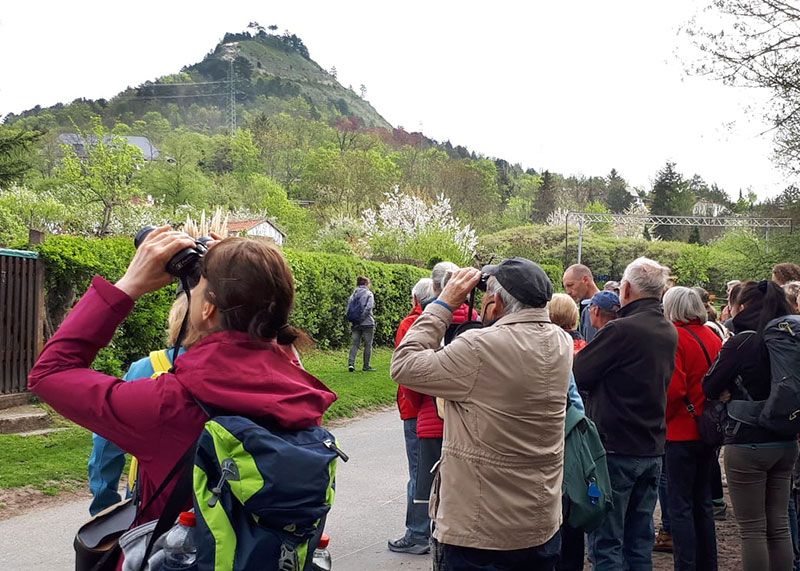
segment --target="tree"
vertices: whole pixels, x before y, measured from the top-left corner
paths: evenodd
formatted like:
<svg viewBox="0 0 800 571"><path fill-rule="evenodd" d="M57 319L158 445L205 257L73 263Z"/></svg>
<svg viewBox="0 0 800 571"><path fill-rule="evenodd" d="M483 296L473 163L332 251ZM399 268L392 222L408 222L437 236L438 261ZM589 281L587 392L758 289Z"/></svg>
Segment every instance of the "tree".
<svg viewBox="0 0 800 571"><path fill-rule="evenodd" d="M64 146L64 157L59 169L59 178L66 188L65 199L84 205L98 204L100 208L100 219L97 223L95 233L100 236L107 234L117 212L120 208L130 204L139 191L134 178L137 171L142 167L144 160L140 149L127 143L125 139L107 134L98 116L94 118L92 131L80 134L84 141L85 157L78 156L72 146Z"/></svg>
<svg viewBox="0 0 800 571"><path fill-rule="evenodd" d="M607 178L607 188L606 203L610 211L614 213L622 213L628 209L633 203L634 199L627 189L627 183L613 167Z"/></svg>
<svg viewBox="0 0 800 571"><path fill-rule="evenodd" d="M336 66L332 66L329 73L335 79L337 79L337 76L338 74Z"/></svg>
<svg viewBox="0 0 800 571"><path fill-rule="evenodd" d="M800 74L800 4L783 0L714 0L710 6L687 26L686 31L702 55L692 66L693 72L717 78L728 85L766 88L772 95L763 114L773 126L776 154L779 163L796 173L800 171L800 83L796 80Z"/></svg>
<svg viewBox="0 0 800 571"><path fill-rule="evenodd" d="M0 188L23 179L25 175L32 167L31 146L43 136L41 132L13 129L0 125Z"/></svg>
<svg viewBox="0 0 800 571"><path fill-rule="evenodd" d="M652 205L651 212L655 215L687 215L691 213L694 202L694 197L686 182L676 168L675 163L668 161L663 169L658 172L651 194ZM662 225L654 231L661 239L668 240L685 239L687 232L685 228Z"/></svg>
<svg viewBox="0 0 800 571"><path fill-rule="evenodd" d="M541 185L533 203L532 215L531 216L533 222L538 223L545 223L551 213L555 211L557 204L557 191L553 175L547 170L543 173Z"/></svg>
<svg viewBox="0 0 800 571"><path fill-rule="evenodd" d="M359 88L359 91L361 99L365 99L366 97L367 89L365 85L363 84L361 84Z"/></svg>

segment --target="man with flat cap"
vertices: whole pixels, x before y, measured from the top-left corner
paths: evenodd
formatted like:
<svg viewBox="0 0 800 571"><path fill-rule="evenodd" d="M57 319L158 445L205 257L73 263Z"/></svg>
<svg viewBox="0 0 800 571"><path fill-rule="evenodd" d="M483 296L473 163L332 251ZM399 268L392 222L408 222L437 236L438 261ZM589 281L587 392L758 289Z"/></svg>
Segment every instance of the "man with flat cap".
<svg viewBox="0 0 800 571"><path fill-rule="evenodd" d="M549 321L547 306L554 288L541 267L525 258L513 258L479 270L468 267L455 272L436 301L428 305L396 350L391 365L392 379L417 391L445 399L445 431L442 455L428 506L433 523L434 570L446 571L466 569L555 570L560 550L561 498L566 397L572 360L572 341L563 330ZM496 319L491 326L466 331L442 348L441 340L452 318L452 311L463 303L470 291L477 286L483 274L488 276L486 301L494 301Z"/></svg>

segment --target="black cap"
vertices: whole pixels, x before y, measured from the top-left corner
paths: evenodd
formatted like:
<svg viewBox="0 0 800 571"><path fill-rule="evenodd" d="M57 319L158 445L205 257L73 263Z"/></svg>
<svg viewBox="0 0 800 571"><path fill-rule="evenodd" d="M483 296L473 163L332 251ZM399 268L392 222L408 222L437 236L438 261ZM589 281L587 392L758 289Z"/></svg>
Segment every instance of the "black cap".
<svg viewBox="0 0 800 571"><path fill-rule="evenodd" d="M542 268L537 264L527 259L519 257L514 257L503 261L496 265L487 265L482 268L483 273L495 277L502 287L517 300L529 306L541 307L551 300L553 292L552 282Z"/></svg>

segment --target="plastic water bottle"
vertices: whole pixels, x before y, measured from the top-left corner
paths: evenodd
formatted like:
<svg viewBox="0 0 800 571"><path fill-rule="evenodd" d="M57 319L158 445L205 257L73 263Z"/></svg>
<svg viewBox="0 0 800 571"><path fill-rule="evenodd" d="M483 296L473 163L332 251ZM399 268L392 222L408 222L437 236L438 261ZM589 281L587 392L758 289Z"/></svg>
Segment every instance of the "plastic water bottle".
<svg viewBox="0 0 800 571"><path fill-rule="evenodd" d="M163 571L178 571L194 568L196 562L197 550L194 534L196 522L195 514L191 512L181 512L178 522L167 534L164 545L165 558L163 567Z"/></svg>

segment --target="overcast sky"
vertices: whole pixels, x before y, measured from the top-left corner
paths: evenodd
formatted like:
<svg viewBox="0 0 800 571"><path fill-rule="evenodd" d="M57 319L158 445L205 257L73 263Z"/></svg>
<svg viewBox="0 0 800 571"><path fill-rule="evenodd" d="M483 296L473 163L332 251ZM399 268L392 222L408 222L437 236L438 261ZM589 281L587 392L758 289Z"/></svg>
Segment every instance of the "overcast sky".
<svg viewBox="0 0 800 571"><path fill-rule="evenodd" d="M200 61L228 31L241 31L251 20L289 30L304 39L312 58L328 70L335 65L342 85L367 85L367 99L390 123L493 156L530 167L568 174L605 175L614 167L633 185L649 188L656 172L669 158L685 175L700 174L709 182L717 182L733 196L750 186L761 198L779 193L790 181L770 162L771 142L757 109L764 94L726 87L705 79L685 76L681 60L693 54L677 31L702 5L688 0L661 2L628 1L522 2L408 1L391 4L370 1L306 2L142 0L123 4L80 0L65 2L30 0L4 3L0 16L0 115L78 98L109 98L125 88L177 71L183 66Z"/></svg>

